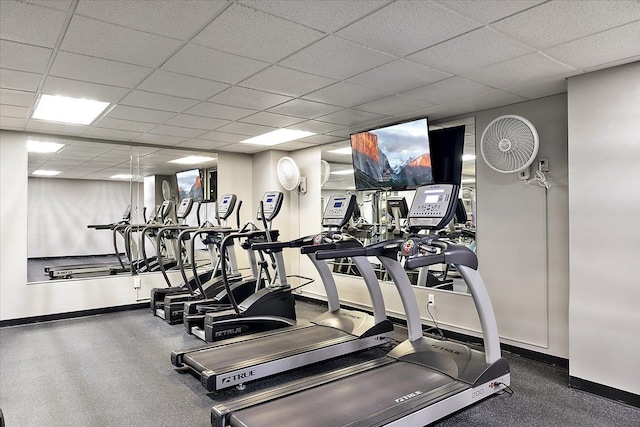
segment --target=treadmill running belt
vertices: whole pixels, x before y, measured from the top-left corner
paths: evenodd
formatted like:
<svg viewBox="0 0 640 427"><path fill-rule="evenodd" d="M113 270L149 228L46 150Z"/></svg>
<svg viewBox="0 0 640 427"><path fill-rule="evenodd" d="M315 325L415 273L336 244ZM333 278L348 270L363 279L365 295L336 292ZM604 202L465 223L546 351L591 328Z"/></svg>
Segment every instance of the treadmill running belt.
<svg viewBox="0 0 640 427"><path fill-rule="evenodd" d="M219 347L209 350L197 351L185 354L184 363L199 371L212 370L218 372L238 366L257 364L266 358L270 360L275 360L286 355L291 352L305 347L323 343L330 340L345 340L353 336L341 330L328 327L314 325L306 328L292 330L282 329L283 333L273 335L260 339L252 339Z"/></svg>
<svg viewBox="0 0 640 427"><path fill-rule="evenodd" d="M418 365L402 362L395 362L390 364L313 388L262 404L254 406L232 413L229 421L232 426L271 426L340 427L354 423L395 407L411 408L413 398L426 394L438 388L444 388L443 393L450 393L452 387L443 387L457 382L447 376ZM435 399L439 397L436 392Z"/></svg>

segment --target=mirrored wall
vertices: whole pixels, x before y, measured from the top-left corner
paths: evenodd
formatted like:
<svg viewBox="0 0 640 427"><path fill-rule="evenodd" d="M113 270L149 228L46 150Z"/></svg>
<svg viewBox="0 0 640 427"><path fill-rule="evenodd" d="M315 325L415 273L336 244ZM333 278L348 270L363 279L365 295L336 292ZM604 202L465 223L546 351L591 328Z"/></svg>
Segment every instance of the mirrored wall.
<svg viewBox="0 0 640 427"><path fill-rule="evenodd" d="M331 194L356 194L358 209L347 231L366 244L406 235L404 228L406 219L402 217L390 202L399 198L404 198L410 207L415 191L356 191L350 143L348 140L341 143L323 147L322 152L323 172L322 209ZM464 126L465 132L460 198L463 209L457 214L452 222L442 233L449 239L466 245L475 250L477 243L475 238L477 222L476 210L475 133L475 117L469 117L445 122L429 123L429 131L459 126ZM428 271L407 271L414 286L435 287L439 289L467 293L466 286L452 266L431 266ZM357 270L348 259L335 261L333 268L335 273L357 275ZM371 260L380 279L388 280L386 273L376 260Z"/></svg>
<svg viewBox="0 0 640 427"><path fill-rule="evenodd" d="M184 219L176 218L176 208L184 197L215 200L217 157L216 153L168 148L160 146L136 146L109 142L31 134L28 138L29 155L28 202L28 283L47 282L56 283L60 281L125 274L138 274L154 270L138 267L145 264L144 257L153 258L158 250L152 239L142 234L142 225L183 222L192 226L215 216L212 203L194 204ZM164 255L174 256L167 247L162 247Z"/></svg>

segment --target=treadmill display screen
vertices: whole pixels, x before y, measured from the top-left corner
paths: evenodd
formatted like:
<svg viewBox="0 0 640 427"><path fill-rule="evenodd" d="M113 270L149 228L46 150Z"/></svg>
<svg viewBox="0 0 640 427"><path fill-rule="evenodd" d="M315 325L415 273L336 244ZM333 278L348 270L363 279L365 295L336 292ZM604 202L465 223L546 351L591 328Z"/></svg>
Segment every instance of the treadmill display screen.
<svg viewBox="0 0 640 427"><path fill-rule="evenodd" d="M334 205L334 208L338 208L342 207L342 203L343 204L340 200L340 202L336 202Z"/></svg>

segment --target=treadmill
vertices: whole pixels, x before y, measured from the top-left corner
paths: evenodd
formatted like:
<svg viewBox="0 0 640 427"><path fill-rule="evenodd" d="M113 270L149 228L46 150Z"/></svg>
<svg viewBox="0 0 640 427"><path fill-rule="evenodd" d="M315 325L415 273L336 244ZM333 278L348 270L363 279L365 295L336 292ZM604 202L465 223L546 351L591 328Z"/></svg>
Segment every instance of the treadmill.
<svg viewBox="0 0 640 427"><path fill-rule="evenodd" d="M211 421L214 426L252 426L275 425L280 427L305 425L309 427L356 426L424 426L496 393L510 384L510 369L507 361L501 357L497 327L489 295L477 268L477 259L474 253L464 246L441 240L437 234L423 235L415 234L403 241L393 240L381 242L362 248L319 252L316 257L320 259L359 255L376 256L388 271L398 289L407 319L408 339L397 346L382 358L267 389L212 408ZM429 338L422 335L420 313L414 292L401 264L397 259L398 254L406 259L406 267L419 268L438 263L453 263L459 270L470 289L479 317L484 339L484 352L456 342ZM440 229L451 220L459 187L451 184L436 184L421 187L417 190L408 219L410 231Z"/></svg>
<svg viewBox="0 0 640 427"><path fill-rule="evenodd" d="M128 265L123 262L119 255L116 243L115 232L125 226L129 226L131 215L131 205L128 205L120 221L116 223L106 224L96 224L88 225L87 228L98 230L112 230L114 233L114 246L116 254L118 258L118 263L111 262L99 263L74 264L55 266L45 266L44 271L49 275L50 279L59 279L61 278L68 279L78 275L105 274L114 274L128 269ZM124 232L119 233L124 237Z"/></svg>
<svg viewBox="0 0 640 427"><path fill-rule="evenodd" d="M274 330L225 340L215 344L184 350L174 351L170 357L174 366L187 370L200 378L201 383L209 392L236 386L242 389L245 383L276 374L388 343L393 335L393 324L387 319L381 290L375 273L366 257L354 257L354 262L360 271L372 302L373 314L341 308L335 281L327 262L315 259L317 250L329 247L344 248L363 247L356 239L331 229L341 230L349 220L356 202L354 196L331 196L323 215L323 225L329 231L288 242L272 242L258 245L263 249L270 248L277 254L287 247L299 247L309 258L318 272L325 288L328 302L328 311L311 321L300 322ZM269 321L268 316L261 320L259 316L254 321Z"/></svg>

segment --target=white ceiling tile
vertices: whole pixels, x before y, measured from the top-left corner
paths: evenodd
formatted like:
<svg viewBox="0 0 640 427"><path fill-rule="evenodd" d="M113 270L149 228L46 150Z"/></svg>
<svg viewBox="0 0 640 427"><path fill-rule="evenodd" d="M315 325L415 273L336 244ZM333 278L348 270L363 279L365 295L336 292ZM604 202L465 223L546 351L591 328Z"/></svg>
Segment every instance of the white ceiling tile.
<svg viewBox="0 0 640 427"><path fill-rule="evenodd" d="M295 117L271 113L263 111L250 116L246 117L240 120L247 123L256 124L278 128L290 126L294 124L299 123L305 119Z"/></svg>
<svg viewBox="0 0 640 427"><path fill-rule="evenodd" d="M484 27L473 31L411 55L407 58L417 62L435 67L442 70L456 74L479 68L533 52L531 48L488 27Z"/></svg>
<svg viewBox="0 0 640 427"><path fill-rule="evenodd" d="M397 121L414 119L417 117L428 117L430 121L444 119L460 115L466 112L466 111L458 105L450 104L446 104L444 105L439 105L435 107L431 107L424 110L394 117L394 120L399 120Z"/></svg>
<svg viewBox="0 0 640 427"><path fill-rule="evenodd" d="M160 70L156 70L136 88L139 89L162 94L201 100L205 100L214 95L229 87L228 84L221 83L195 77Z"/></svg>
<svg viewBox="0 0 640 427"><path fill-rule="evenodd" d="M0 65L4 68L21 71L40 73L44 72L52 52L52 49L12 42L4 40L0 40Z"/></svg>
<svg viewBox="0 0 640 427"><path fill-rule="evenodd" d="M272 147L267 147L259 145L243 144L230 144L219 148L219 151L226 152L234 152L238 153L251 154L267 150Z"/></svg>
<svg viewBox="0 0 640 427"><path fill-rule="evenodd" d="M304 99L347 107L386 97L390 92L384 92L379 90L371 89L344 82L340 82L311 93L304 96ZM387 89L384 86L382 88Z"/></svg>
<svg viewBox="0 0 640 427"><path fill-rule="evenodd" d="M107 1L81 1L76 10L77 14L83 15L148 32L186 40L198 29L223 9L228 3L223 0L192 1L187 4L181 1L142 1L120 0L111 0Z"/></svg>
<svg viewBox="0 0 640 427"><path fill-rule="evenodd" d="M348 82L374 89L381 89L389 93L397 93L451 77L451 74L436 70L427 66L403 59L399 59L353 77L347 80Z"/></svg>
<svg viewBox="0 0 640 427"><path fill-rule="evenodd" d="M504 90L529 99L533 99L567 92L567 80L562 77L553 77L536 81L517 86L507 88Z"/></svg>
<svg viewBox="0 0 640 427"><path fill-rule="evenodd" d="M394 95L389 97L366 103L353 107L356 109L388 116L393 116L423 109L430 107L434 105L426 102L404 97L398 95Z"/></svg>
<svg viewBox="0 0 640 427"><path fill-rule="evenodd" d="M102 139L115 140L128 141L141 135L141 132L136 132L123 130L111 129L92 127L82 134L83 136L100 138Z"/></svg>
<svg viewBox="0 0 640 427"><path fill-rule="evenodd" d="M30 107L18 106L0 104L0 116L15 118L19 118L26 119L30 110Z"/></svg>
<svg viewBox="0 0 640 427"><path fill-rule="evenodd" d="M195 148L207 150L212 150L229 145L229 142L217 142L208 140L196 139L191 139L187 141L178 144L179 147L191 148Z"/></svg>
<svg viewBox="0 0 640 427"><path fill-rule="evenodd" d="M237 120L252 114L257 111L247 109L207 102L202 102L186 111L185 113L228 120Z"/></svg>
<svg viewBox="0 0 640 427"><path fill-rule="evenodd" d="M17 130L21 130L24 126L26 122L26 120L22 118L0 116L0 128L5 129Z"/></svg>
<svg viewBox="0 0 640 427"><path fill-rule="evenodd" d="M148 133L154 134L180 137L189 138L194 138L206 132L200 129L193 129L181 127L164 125L159 125Z"/></svg>
<svg viewBox="0 0 640 427"><path fill-rule="evenodd" d="M298 141L293 141L286 143L275 146L278 150L289 151L299 150L319 145L321 143L317 143Z"/></svg>
<svg viewBox="0 0 640 427"><path fill-rule="evenodd" d="M604 69L617 66L640 61L640 55L637 56L626 58L622 60L615 61L587 68L583 71L590 72Z"/></svg>
<svg viewBox="0 0 640 427"><path fill-rule="evenodd" d="M640 20L635 23L624 25L614 29L606 31L547 49L543 52L554 58L574 67L584 69L611 62L640 55Z"/></svg>
<svg viewBox="0 0 640 427"><path fill-rule="evenodd" d="M282 65L298 70L316 74L321 76L338 79L345 79L394 60L393 56L335 37L330 36L281 61Z"/></svg>
<svg viewBox="0 0 640 427"><path fill-rule="evenodd" d="M339 124L347 126L354 126L358 125L382 118L382 115L366 112L350 109L346 109L341 111L332 113L319 118L320 121L326 121L326 122Z"/></svg>
<svg viewBox="0 0 640 427"><path fill-rule="evenodd" d="M199 101L188 99L136 90L134 90L125 97L119 104L168 111L181 112L197 104Z"/></svg>
<svg viewBox="0 0 640 427"><path fill-rule="evenodd" d="M64 52L58 52L51 68L49 75L72 79L130 88L134 87L152 70L149 68L72 53Z"/></svg>
<svg viewBox="0 0 640 427"><path fill-rule="evenodd" d="M142 133L148 132L152 129L157 126L157 124L126 120L119 119L107 117L104 117L97 122L94 126L101 128L115 129L120 130L132 131Z"/></svg>
<svg viewBox="0 0 640 427"><path fill-rule="evenodd" d="M49 76L46 80L41 92L45 94L66 96L80 98L97 100L105 102L116 103L129 92L129 89L118 87L85 82Z"/></svg>
<svg viewBox="0 0 640 427"><path fill-rule="evenodd" d="M144 134L134 139L133 141L153 144L166 145L174 145L184 141L189 138L164 135L148 134Z"/></svg>
<svg viewBox="0 0 640 427"><path fill-rule="evenodd" d="M80 16L74 15L67 31L60 49L64 51L74 52L137 65L156 67L163 63L166 58L183 43L178 40L151 34Z"/></svg>
<svg viewBox="0 0 640 427"><path fill-rule="evenodd" d="M497 90L492 92L484 94L452 103L455 108L457 106L467 112L473 112L513 104L520 102L526 101L526 99L516 95L502 91Z"/></svg>
<svg viewBox="0 0 640 427"><path fill-rule="evenodd" d="M370 0L364 1L342 0L334 0L330 2L313 0L297 0L293 2L289 0L272 0L268 1L258 0L244 0L240 3L287 19L327 33L331 33L389 3L389 0Z"/></svg>
<svg viewBox="0 0 640 427"><path fill-rule="evenodd" d="M238 86L233 86L209 99L210 102L257 110L266 109L285 102L291 100L291 97L247 88Z"/></svg>
<svg viewBox="0 0 640 427"><path fill-rule="evenodd" d="M234 122L218 128L218 131L222 132L238 134L239 135L245 135L251 137L259 135L276 130L278 128L246 123L238 122Z"/></svg>
<svg viewBox="0 0 640 427"><path fill-rule="evenodd" d="M502 89L508 87L524 84L533 81L555 76L562 76L575 70L574 69L550 59L542 54L537 52L523 56L461 74L467 78L493 87Z"/></svg>
<svg viewBox="0 0 640 427"><path fill-rule="evenodd" d="M116 105L113 109L112 108L106 116L114 118L159 124L164 122L175 116L175 113L150 109L141 108L122 105Z"/></svg>
<svg viewBox="0 0 640 427"><path fill-rule="evenodd" d="M235 84L263 69L267 67L267 63L234 55L193 44L188 44L181 49L166 62L161 68L166 70L231 84Z"/></svg>
<svg viewBox="0 0 640 427"><path fill-rule="evenodd" d="M28 107L32 107L36 99L35 97L35 93L31 92L13 90L9 89L0 89L0 103L6 105L10 105Z"/></svg>
<svg viewBox="0 0 640 427"><path fill-rule="evenodd" d="M422 1L397 1L337 32L336 35L354 42L385 52L398 56L404 56L479 27L477 22L450 11L436 4Z"/></svg>
<svg viewBox="0 0 640 427"><path fill-rule="evenodd" d="M343 109L340 107L331 105L300 99L296 99L269 109L270 112L278 113L288 115L311 119Z"/></svg>
<svg viewBox="0 0 640 427"><path fill-rule="evenodd" d="M317 134L328 133L336 131L343 128L343 125L313 120L307 120L288 127L293 128L299 130L303 130L316 133Z"/></svg>
<svg viewBox="0 0 640 427"><path fill-rule="evenodd" d="M73 0L25 0L26 3L28 3L42 6L62 10L67 11Z"/></svg>
<svg viewBox="0 0 640 427"><path fill-rule="evenodd" d="M54 134L73 135L80 135L90 127L82 125L73 125L51 122L42 121L38 120L30 119L27 124L26 129L28 132L29 130L36 131L49 132Z"/></svg>
<svg viewBox="0 0 640 427"><path fill-rule="evenodd" d="M555 1L545 3L492 24L497 29L532 46L539 48L545 48L562 43L610 28L640 19L640 7L637 2L620 0L614 1L582 0L584 1Z"/></svg>
<svg viewBox="0 0 640 427"><path fill-rule="evenodd" d="M243 85L249 87L268 91L295 97L297 97L329 85L336 82L335 80L281 67L274 65L244 81Z"/></svg>
<svg viewBox="0 0 640 427"><path fill-rule="evenodd" d="M466 80L460 77L455 77L447 79L402 93L402 95L419 100L435 104L444 104L478 95L492 91L493 89L479 83Z"/></svg>
<svg viewBox="0 0 640 427"><path fill-rule="evenodd" d="M37 73L33 73L11 70L0 68L0 87L8 89L20 90L24 91L35 92L39 85L41 79L41 75Z"/></svg>
<svg viewBox="0 0 640 427"><path fill-rule="evenodd" d="M234 3L192 40L195 43L247 57L270 62L275 62L297 51L324 36L322 33L292 22Z"/></svg>
<svg viewBox="0 0 640 427"><path fill-rule="evenodd" d="M472 18L484 24L487 24L522 11L544 2L545 0L521 0L515 1L493 0L472 1L466 0L437 0L437 2L449 8Z"/></svg>
<svg viewBox="0 0 640 427"><path fill-rule="evenodd" d="M217 131L213 131L199 136L198 139L202 139L211 141L222 142L228 144L232 143L236 143L247 138L245 135L240 135Z"/></svg>
<svg viewBox="0 0 640 427"><path fill-rule="evenodd" d="M179 114L164 123L170 125L195 129L212 130L225 124L229 123L229 121L215 118L200 116L185 114Z"/></svg>
<svg viewBox="0 0 640 427"><path fill-rule="evenodd" d="M324 144L330 143L338 141L342 139L341 137L326 135L313 135L308 137L307 137L295 142L301 142L307 144L311 144L315 145Z"/></svg>
<svg viewBox="0 0 640 427"><path fill-rule="evenodd" d="M53 48L55 45L64 24L66 13L61 11L24 3L11 1L2 1L0 4L0 38L28 44Z"/></svg>

